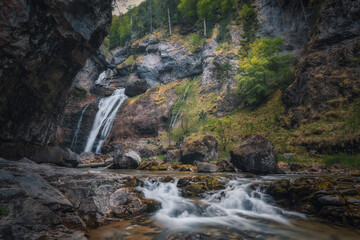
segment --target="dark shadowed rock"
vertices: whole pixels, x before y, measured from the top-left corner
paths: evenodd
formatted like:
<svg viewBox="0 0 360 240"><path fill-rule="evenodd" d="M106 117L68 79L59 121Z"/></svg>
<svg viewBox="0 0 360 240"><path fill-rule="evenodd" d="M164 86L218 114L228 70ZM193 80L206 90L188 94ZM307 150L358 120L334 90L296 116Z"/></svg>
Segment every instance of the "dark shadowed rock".
<svg viewBox="0 0 360 240"><path fill-rule="evenodd" d="M218 143L216 138L210 135L203 136L191 136L186 138L180 143L181 155L181 162L187 164L193 164L195 160L201 162L209 160L216 160L218 157Z"/></svg>
<svg viewBox="0 0 360 240"><path fill-rule="evenodd" d="M149 86L145 80L141 79L138 78L136 74L132 74L130 77L130 78L126 84L125 90L125 94L130 97L133 97L141 94L146 92L149 87Z"/></svg>
<svg viewBox="0 0 360 240"><path fill-rule="evenodd" d="M66 148L65 149L58 147L50 147L40 150L32 159L33 161L37 163L52 163L61 166L71 166L75 167L79 164L79 160L77 154L73 153L70 149Z"/></svg>
<svg viewBox="0 0 360 240"><path fill-rule="evenodd" d="M255 136L251 136L247 137L232 147L230 152L231 160L232 164L239 169L245 172L249 172L259 174L267 174L278 173L277 158L276 154L275 149L271 142L264 137L259 135Z"/></svg>
<svg viewBox="0 0 360 240"><path fill-rule="evenodd" d="M84 64L86 60L100 45L107 34L111 19L111 0L101 1L97 0L83 1L53 1L41 0L37 1L12 0L0 2L0 84L7 87L0 88L0 130L1 134L0 147L0 155L18 159L24 156L31 156L40 148L46 146L53 140L68 97L68 92L72 85L74 77Z"/></svg>

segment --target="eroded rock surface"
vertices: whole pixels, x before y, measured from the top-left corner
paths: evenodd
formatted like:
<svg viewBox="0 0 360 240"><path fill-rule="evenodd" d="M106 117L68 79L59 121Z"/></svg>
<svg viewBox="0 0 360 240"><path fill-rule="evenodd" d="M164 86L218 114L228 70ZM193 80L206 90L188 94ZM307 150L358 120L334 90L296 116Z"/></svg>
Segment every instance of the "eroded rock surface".
<svg viewBox="0 0 360 240"><path fill-rule="evenodd" d="M154 201L145 199L133 188L139 184L139 180L134 177L122 176L94 171L64 168L43 164L37 164L27 159L16 162L8 161L0 158L0 204L2 211L0 226L0 239L85 239L84 231L88 228L93 228L105 223L114 217L129 217L153 211L158 207Z"/></svg>
<svg viewBox="0 0 360 240"><path fill-rule="evenodd" d="M298 127L301 123L316 120L320 114L332 107L341 105L342 103L349 102L360 95L360 64L359 60L360 54L360 15L359 17L360 6L358 1L347 0L343 1L329 0L331 1L325 1L320 10L319 16L314 35L313 35L304 55L300 61L295 82L286 90L284 101L286 108L287 116L285 119L285 125L289 127Z"/></svg>

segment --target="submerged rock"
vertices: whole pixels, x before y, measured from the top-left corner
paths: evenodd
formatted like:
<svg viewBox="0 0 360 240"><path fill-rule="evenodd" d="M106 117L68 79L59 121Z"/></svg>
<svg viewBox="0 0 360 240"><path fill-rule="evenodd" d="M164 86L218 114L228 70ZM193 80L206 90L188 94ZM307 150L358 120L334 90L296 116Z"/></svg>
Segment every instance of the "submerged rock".
<svg viewBox="0 0 360 240"><path fill-rule="evenodd" d="M242 140L238 143L233 146L230 152L231 159L231 163L237 168L243 171L258 174L269 174L278 173L277 158L276 152L274 147L271 142L264 137L258 135L256 136L250 136Z"/></svg>

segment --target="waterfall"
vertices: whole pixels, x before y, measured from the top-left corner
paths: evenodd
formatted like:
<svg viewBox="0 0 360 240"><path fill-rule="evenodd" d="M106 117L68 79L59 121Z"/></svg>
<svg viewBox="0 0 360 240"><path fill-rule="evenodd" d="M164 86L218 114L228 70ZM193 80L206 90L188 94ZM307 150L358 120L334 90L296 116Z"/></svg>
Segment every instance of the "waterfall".
<svg viewBox="0 0 360 240"><path fill-rule="evenodd" d="M82 111L81 115L78 121L76 130L74 134L74 136L71 143L70 149L73 151L75 151L76 144L77 142L78 136L80 129L83 117L84 114L89 105L89 103Z"/></svg>
<svg viewBox="0 0 360 240"><path fill-rule="evenodd" d="M170 131L174 127L178 117L180 115L181 109L179 108L177 112L175 113L177 114L172 114L170 122L170 129L169 127ZM189 83L186 87L183 95L176 103L180 103L180 104L184 102L186 99L188 91L190 87L190 85Z"/></svg>
<svg viewBox="0 0 360 240"><path fill-rule="evenodd" d="M99 75L98 79L95 82L95 84L100 85L102 85L104 80L109 77L112 77L113 75L113 71L110 69L108 69L104 71Z"/></svg>
<svg viewBox="0 0 360 240"><path fill-rule="evenodd" d="M146 198L155 200L160 203L161 207L153 217L156 221L160 222L162 226L170 231L187 231L194 232L205 227L212 229L217 227L221 229L230 228L240 232L244 231L270 234L286 234L284 229L288 228L291 224L290 217L296 217L302 219L306 218L304 214L297 213L284 210L272 204L270 197L258 188L254 189L247 180L235 180L229 181L225 190L219 191L201 200L195 200L183 198L177 186L177 182L167 183L146 180L144 186L136 188L142 192ZM280 226L275 230L273 226Z"/></svg>
<svg viewBox="0 0 360 240"><path fill-rule="evenodd" d="M111 96L101 99L99 103L99 109L96 115L91 131L87 140L86 146L84 152L91 152L96 144L95 152L100 153L102 146L106 139L111 129L119 109L127 97L125 94L125 89L117 89ZM99 141L95 143L98 136L100 132Z"/></svg>

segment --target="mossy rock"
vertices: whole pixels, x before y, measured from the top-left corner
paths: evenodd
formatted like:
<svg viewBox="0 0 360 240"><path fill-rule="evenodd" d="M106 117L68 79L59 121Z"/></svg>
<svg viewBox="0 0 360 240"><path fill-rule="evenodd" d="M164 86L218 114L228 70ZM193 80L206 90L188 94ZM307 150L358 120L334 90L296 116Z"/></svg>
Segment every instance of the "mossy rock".
<svg viewBox="0 0 360 240"><path fill-rule="evenodd" d="M156 171L164 171L168 169L168 166L165 164L161 164L156 166L151 166L149 170Z"/></svg>
<svg viewBox="0 0 360 240"><path fill-rule="evenodd" d="M127 177L126 179L125 177L124 187L128 187L130 188L134 187L139 186L141 182L138 178L134 177Z"/></svg>
<svg viewBox="0 0 360 240"><path fill-rule="evenodd" d="M179 171L197 171L197 167L189 164L185 164L187 165L180 165L178 168Z"/></svg>
<svg viewBox="0 0 360 240"><path fill-rule="evenodd" d="M226 185L226 181L221 181L216 178L212 176L194 176L196 177L188 178L181 178L178 182L178 186L182 189L181 191L184 197L201 197L204 193L215 190L219 190L224 189Z"/></svg>

